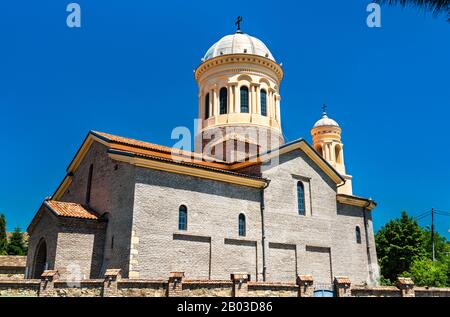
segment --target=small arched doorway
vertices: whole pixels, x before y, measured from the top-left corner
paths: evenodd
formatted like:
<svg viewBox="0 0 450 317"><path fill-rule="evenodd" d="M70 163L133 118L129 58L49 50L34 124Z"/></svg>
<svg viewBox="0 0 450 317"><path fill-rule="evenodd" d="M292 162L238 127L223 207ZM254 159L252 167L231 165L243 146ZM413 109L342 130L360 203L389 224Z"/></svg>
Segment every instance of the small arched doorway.
<svg viewBox="0 0 450 317"><path fill-rule="evenodd" d="M35 279L39 279L46 268L47 264L47 248L46 243L44 239L41 239L36 248L36 251L34 259L33 274L33 278Z"/></svg>

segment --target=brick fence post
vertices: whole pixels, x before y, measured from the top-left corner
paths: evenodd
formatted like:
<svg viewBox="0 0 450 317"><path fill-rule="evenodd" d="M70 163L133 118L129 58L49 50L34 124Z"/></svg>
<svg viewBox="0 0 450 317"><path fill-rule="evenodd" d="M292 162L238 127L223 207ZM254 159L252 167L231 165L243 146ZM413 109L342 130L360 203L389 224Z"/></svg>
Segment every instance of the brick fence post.
<svg viewBox="0 0 450 317"><path fill-rule="evenodd" d="M347 277L341 276L339 277L335 277L334 281L334 285L337 298L338 297L350 297L351 295L351 282L349 278Z"/></svg>
<svg viewBox="0 0 450 317"><path fill-rule="evenodd" d="M411 278L398 277L396 282L396 286L400 289L402 298L403 297L415 297L414 284L414 283Z"/></svg>
<svg viewBox="0 0 450 317"><path fill-rule="evenodd" d="M296 283L298 286L298 297L312 297L314 293L313 278L311 275L298 275L297 278Z"/></svg>
<svg viewBox="0 0 450 317"><path fill-rule="evenodd" d="M107 269L105 273L104 278L102 296L105 297L114 297L118 296L118 281L120 281L122 277L121 274L121 269Z"/></svg>
<svg viewBox="0 0 450 317"><path fill-rule="evenodd" d="M41 278L39 292L39 297L51 297L55 295L54 288L54 282L59 279L59 274L57 270L46 270L42 273Z"/></svg>
<svg viewBox="0 0 450 317"><path fill-rule="evenodd" d="M181 297L183 296L182 291L182 284L184 276L184 272L170 272L169 275L168 285L167 294L168 297Z"/></svg>
<svg viewBox="0 0 450 317"><path fill-rule="evenodd" d="M250 275L247 273L234 273L232 274L231 275L231 279L233 283L233 287L232 296L235 297L244 297L248 296L248 283L250 280Z"/></svg>

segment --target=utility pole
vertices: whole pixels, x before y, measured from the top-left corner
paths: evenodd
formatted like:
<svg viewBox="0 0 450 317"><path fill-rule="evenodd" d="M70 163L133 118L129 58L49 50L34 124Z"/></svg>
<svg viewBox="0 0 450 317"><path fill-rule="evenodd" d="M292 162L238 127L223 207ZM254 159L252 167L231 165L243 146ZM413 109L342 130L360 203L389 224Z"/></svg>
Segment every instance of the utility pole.
<svg viewBox="0 0 450 317"><path fill-rule="evenodd" d="M431 229L432 248L432 260L435 261L435 247L434 230L434 208L432 208L431 213L432 222Z"/></svg>

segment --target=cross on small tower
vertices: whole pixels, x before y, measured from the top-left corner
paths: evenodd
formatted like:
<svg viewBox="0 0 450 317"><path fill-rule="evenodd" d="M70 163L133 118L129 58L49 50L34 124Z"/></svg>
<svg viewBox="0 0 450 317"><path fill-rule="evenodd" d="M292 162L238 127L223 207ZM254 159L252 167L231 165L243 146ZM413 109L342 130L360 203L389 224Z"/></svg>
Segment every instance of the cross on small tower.
<svg viewBox="0 0 450 317"><path fill-rule="evenodd" d="M323 114L326 114L326 108L327 108L326 104L323 104L322 108Z"/></svg>
<svg viewBox="0 0 450 317"><path fill-rule="evenodd" d="M236 20L235 24L237 27L237 33L241 33L241 23L243 20L242 16L238 16Z"/></svg>

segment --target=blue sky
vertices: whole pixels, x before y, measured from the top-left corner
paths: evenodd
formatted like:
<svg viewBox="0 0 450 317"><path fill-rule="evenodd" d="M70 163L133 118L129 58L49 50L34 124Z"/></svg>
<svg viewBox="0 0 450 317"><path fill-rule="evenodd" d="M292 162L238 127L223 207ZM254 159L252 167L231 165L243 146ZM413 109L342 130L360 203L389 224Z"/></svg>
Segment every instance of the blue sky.
<svg viewBox="0 0 450 317"><path fill-rule="evenodd" d="M25 229L45 197L51 195L63 178L67 166L89 130L93 129L167 145L175 144L170 138L172 129L177 126L193 127L193 120L197 114L197 86L192 74L206 50L221 37L234 32L234 19L239 15L244 16L243 31L263 40L284 68L285 76L281 86L281 109L284 134L288 141L303 137L310 141L310 128L320 116L322 102L327 102L329 115L342 125L347 170L353 177L354 194L374 198L379 203L373 214L376 229L405 209L414 216L433 208L450 211L450 149L447 138L450 116L450 25L443 16L436 17L413 8L382 7L382 28L368 28L366 6L370 1L178 1L78 1L82 10L82 28L73 30L66 26L66 6L70 1L37 1L9 1L0 12L0 66L1 147L0 166L0 211L6 214L10 231L17 226ZM450 217L436 216L437 230L449 238ZM431 221L428 216L419 222L426 226Z"/></svg>

